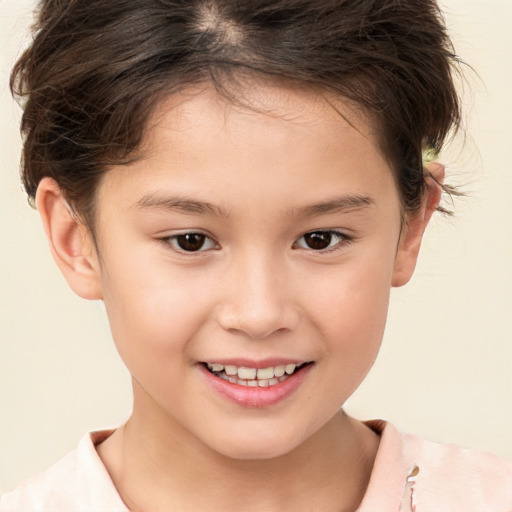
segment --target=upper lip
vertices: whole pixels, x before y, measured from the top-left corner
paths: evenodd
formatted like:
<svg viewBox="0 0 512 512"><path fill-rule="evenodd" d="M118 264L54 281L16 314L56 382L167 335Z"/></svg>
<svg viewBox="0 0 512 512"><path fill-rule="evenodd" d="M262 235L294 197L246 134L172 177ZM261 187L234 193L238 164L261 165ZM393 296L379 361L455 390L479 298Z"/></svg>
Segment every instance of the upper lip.
<svg viewBox="0 0 512 512"><path fill-rule="evenodd" d="M231 365L231 366L261 369L290 364L300 365L312 361L286 358L270 358L258 360L253 360L245 358L212 358L204 361L204 363L215 363L227 366Z"/></svg>

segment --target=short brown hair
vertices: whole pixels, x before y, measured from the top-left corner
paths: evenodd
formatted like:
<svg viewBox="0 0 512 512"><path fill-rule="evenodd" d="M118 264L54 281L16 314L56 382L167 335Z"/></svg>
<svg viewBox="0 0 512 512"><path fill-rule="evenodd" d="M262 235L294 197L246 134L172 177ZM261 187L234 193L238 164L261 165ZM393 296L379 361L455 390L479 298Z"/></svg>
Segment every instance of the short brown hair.
<svg viewBox="0 0 512 512"><path fill-rule="evenodd" d="M242 72L294 81L300 86L325 89L357 103L375 120L388 158L393 161L404 209L414 211L419 205L425 184L421 150L426 147L439 151L452 127L457 127L460 119L459 100L452 78L457 61L436 0L42 0L38 9L33 42L16 63L11 76L12 93L25 101L21 128L24 136L22 179L29 197L33 199L40 180L46 175L55 179L72 206L90 223L93 217L94 194L101 175L113 164L124 164L135 159L149 118L158 100L191 84L210 81L222 92L222 84Z"/></svg>

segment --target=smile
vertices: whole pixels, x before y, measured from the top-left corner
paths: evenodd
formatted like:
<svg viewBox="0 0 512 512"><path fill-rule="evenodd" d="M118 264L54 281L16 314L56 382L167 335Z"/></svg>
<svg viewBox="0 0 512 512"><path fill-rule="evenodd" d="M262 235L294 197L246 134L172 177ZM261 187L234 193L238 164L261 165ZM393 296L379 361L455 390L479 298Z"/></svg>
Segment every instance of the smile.
<svg viewBox="0 0 512 512"><path fill-rule="evenodd" d="M310 363L305 362L298 364L291 364L272 366L265 368L255 368L231 365L224 365L217 363L206 363L206 368L217 377L231 383L247 387L258 387L265 388L274 386L285 381L302 368Z"/></svg>

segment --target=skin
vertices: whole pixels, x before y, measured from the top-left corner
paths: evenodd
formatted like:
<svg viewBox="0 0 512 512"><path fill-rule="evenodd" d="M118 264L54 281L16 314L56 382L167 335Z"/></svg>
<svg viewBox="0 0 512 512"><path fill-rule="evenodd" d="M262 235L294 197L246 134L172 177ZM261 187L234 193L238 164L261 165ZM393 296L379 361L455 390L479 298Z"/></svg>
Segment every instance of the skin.
<svg viewBox="0 0 512 512"><path fill-rule="evenodd" d="M97 449L123 500L133 510L322 511L356 510L367 486L380 439L369 428L345 415L341 407L362 381L375 361L383 335L391 286L403 286L412 276L424 230L439 200L439 187L431 181L419 212L404 217L392 170L364 117L343 101L337 100L350 124L317 94L274 85L258 86L245 92L252 108L231 105L208 87L169 98L154 113L147 132L142 159L126 167L108 170L98 190L95 229L98 252L89 231L69 210L56 183L46 177L38 187L37 202L54 257L73 290L84 298L104 300L116 346L132 376L135 406L129 421ZM300 386L280 403L264 408L244 407L227 399L212 389L200 371L201 363L241 357L255 361L277 358L314 362ZM173 235L196 231L208 235L203 251L181 253ZM326 251L309 248L303 234L323 230L340 232ZM210 203L214 208L169 207L169 198ZM441 180L442 166L434 166L431 171Z"/></svg>

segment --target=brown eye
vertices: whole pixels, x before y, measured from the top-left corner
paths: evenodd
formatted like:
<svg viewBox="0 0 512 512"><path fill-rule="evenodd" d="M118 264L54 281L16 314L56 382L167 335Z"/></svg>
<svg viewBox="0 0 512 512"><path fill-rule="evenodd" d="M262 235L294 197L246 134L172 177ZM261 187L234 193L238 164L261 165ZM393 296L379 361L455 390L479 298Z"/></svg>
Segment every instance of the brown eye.
<svg viewBox="0 0 512 512"><path fill-rule="evenodd" d="M176 237L177 242L180 248L186 251L198 251L203 247L204 243L206 237L204 235L197 233L190 233L188 234L180 235Z"/></svg>
<svg viewBox="0 0 512 512"><path fill-rule="evenodd" d="M304 239L307 246L312 249L316 250L320 250L325 249L330 245L332 238L331 233L327 232L312 232L304 235Z"/></svg>
<svg viewBox="0 0 512 512"><path fill-rule="evenodd" d="M297 246L306 249L310 249L316 251L321 251L333 248L345 241L349 239L341 233L334 231L313 231L305 234L297 241Z"/></svg>
<svg viewBox="0 0 512 512"><path fill-rule="evenodd" d="M192 233L185 233L169 237L168 242L179 251L186 252L196 252L214 248L215 244L206 234L190 232Z"/></svg>

